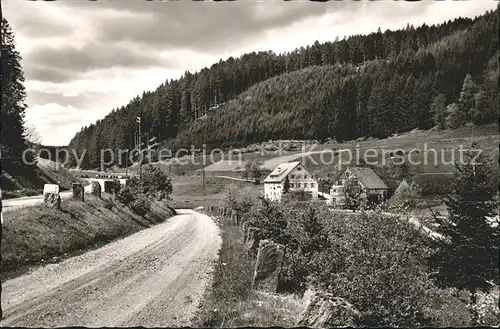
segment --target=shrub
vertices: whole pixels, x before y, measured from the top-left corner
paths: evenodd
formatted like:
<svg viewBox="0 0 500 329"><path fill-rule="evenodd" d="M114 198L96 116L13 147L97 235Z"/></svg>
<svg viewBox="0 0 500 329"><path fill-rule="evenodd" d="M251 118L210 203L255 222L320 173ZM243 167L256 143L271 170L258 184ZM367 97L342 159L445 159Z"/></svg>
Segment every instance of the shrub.
<svg viewBox="0 0 500 329"><path fill-rule="evenodd" d="M120 190L116 196L117 200L122 203L126 205L127 205L136 199L136 194L133 193L129 186L125 186Z"/></svg>
<svg viewBox="0 0 500 329"><path fill-rule="evenodd" d="M171 200L170 196L173 190L171 179L162 170L157 167L153 167L152 165L147 165L145 169L142 174L142 180L141 182L137 176L132 177L127 184L130 190L134 193L140 193L148 196L152 196L160 200Z"/></svg>
<svg viewBox="0 0 500 329"><path fill-rule="evenodd" d="M286 246L285 255L280 276L280 289L301 292L308 283L346 299L355 305L364 314L360 324L371 326L389 325L394 326L422 326L430 324L432 319L426 312L436 294L436 289L429 277L426 268L422 265L429 252L426 239L407 222L377 212L358 214L331 213L325 205L293 202L282 204L261 200L246 216L247 220L260 229L260 238L273 240Z"/></svg>
<svg viewBox="0 0 500 329"><path fill-rule="evenodd" d="M224 186L222 193L222 198L220 202L220 206L223 207L227 207L232 209L236 209L238 208L238 204L241 197L241 189L239 188L234 184L231 184Z"/></svg>
<svg viewBox="0 0 500 329"><path fill-rule="evenodd" d="M421 195L421 190L419 186L414 182L409 185L405 179L400 183L388 203L388 204L391 209L402 210L414 209Z"/></svg>
<svg viewBox="0 0 500 329"><path fill-rule="evenodd" d="M249 195L245 189L243 190L234 184L230 184L225 186L222 192L223 196L220 202L220 207L226 207L231 209L236 210L243 214L248 212L253 204L253 199Z"/></svg>
<svg viewBox="0 0 500 329"><path fill-rule="evenodd" d="M254 226L260 229L259 238L262 239L269 239L277 243L280 243L286 245L290 238L287 231L286 232L288 221L285 212L286 209L284 205L277 202L270 201L264 198L260 198L256 205L251 208L249 212L245 215L244 220L249 221L250 225Z"/></svg>
<svg viewBox="0 0 500 329"><path fill-rule="evenodd" d="M135 213L141 216L145 216L149 211L150 213L151 207L150 202L145 198L144 197L140 197L130 202L127 206Z"/></svg>
<svg viewBox="0 0 500 329"><path fill-rule="evenodd" d="M297 203L291 208L284 210L284 217L289 219L286 231L289 238L286 249L286 253L283 264L280 281L280 288L287 291L294 290L300 292L304 290L307 279L310 274L315 272L317 267L317 257L321 251L328 247L329 242L323 219L327 216L329 211L327 207L309 204L303 204Z"/></svg>
<svg viewBox="0 0 500 329"><path fill-rule="evenodd" d="M389 325L394 326L424 326L430 324L430 318L424 314L429 305L435 289L426 270L422 265L429 251L423 236L408 223L376 212L347 219L343 216L336 215L328 220L329 228L329 245L320 252L312 274L314 283L322 288L350 301L363 313L362 324L369 326Z"/></svg>

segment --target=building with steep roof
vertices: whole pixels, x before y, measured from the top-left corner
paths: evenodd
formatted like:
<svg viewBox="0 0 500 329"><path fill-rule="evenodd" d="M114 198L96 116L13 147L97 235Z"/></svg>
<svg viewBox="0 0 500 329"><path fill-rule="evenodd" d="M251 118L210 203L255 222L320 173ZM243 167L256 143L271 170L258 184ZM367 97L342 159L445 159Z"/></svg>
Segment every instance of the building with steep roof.
<svg viewBox="0 0 500 329"><path fill-rule="evenodd" d="M387 196L388 187L376 173L372 169L363 167L349 167L344 170L334 184L330 187L330 194L332 198L331 204L335 207L341 207L345 205L345 188L347 181L350 181L360 188L360 193L359 198L363 200L372 199L376 200L380 202L386 200Z"/></svg>
<svg viewBox="0 0 500 329"><path fill-rule="evenodd" d="M312 199L317 199L318 195L318 182L300 161L293 161L295 162L282 163L269 174L264 181L264 195L268 200L277 201L281 200L283 193L285 181L287 177L290 185L290 192L297 192L302 191Z"/></svg>

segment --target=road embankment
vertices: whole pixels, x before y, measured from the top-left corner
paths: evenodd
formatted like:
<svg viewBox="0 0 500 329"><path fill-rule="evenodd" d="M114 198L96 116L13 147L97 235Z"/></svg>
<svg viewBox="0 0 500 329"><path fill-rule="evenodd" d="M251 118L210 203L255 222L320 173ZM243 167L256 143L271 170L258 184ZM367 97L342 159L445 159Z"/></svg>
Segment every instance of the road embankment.
<svg viewBox="0 0 500 329"><path fill-rule="evenodd" d="M91 195L86 195L85 202L65 200L61 203L61 210L46 208L41 205L12 210L4 215L1 250L2 258L2 281L29 272L31 268L50 263L56 263L63 259L103 245L115 239L126 236L164 221L175 214L175 210L161 202L152 202L151 211L144 216L139 216L120 203L114 203L105 196L101 199Z"/></svg>
<svg viewBox="0 0 500 329"><path fill-rule="evenodd" d="M217 226L208 216L189 210L179 210L177 215L165 222L110 243L103 247L65 260L57 264L49 264L29 273L4 282L1 299L4 315L1 323L6 326L55 327L85 326L94 327L140 326L151 327L165 326L178 327L191 325L191 319L197 308L202 295L210 280L212 265L216 259L221 240Z"/></svg>

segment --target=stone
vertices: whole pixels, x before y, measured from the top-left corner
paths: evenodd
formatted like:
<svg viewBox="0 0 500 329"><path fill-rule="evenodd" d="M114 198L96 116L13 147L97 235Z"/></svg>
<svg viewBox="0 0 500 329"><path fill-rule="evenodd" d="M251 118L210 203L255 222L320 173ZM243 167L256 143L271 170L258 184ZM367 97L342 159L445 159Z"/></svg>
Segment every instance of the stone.
<svg viewBox="0 0 500 329"><path fill-rule="evenodd" d="M55 184L44 184L44 188L43 192L44 196L46 193L59 193L59 185Z"/></svg>
<svg viewBox="0 0 500 329"><path fill-rule="evenodd" d="M84 199L84 188L82 184L83 183L72 183L72 190L73 194L72 195L74 200L82 201L83 203Z"/></svg>
<svg viewBox="0 0 500 329"><path fill-rule="evenodd" d="M50 208L60 209L61 199L59 193L58 193L46 192L48 193L44 193L44 206Z"/></svg>
<svg viewBox="0 0 500 329"><path fill-rule="evenodd" d="M335 297L330 293L318 291L309 296L304 309L300 314L296 325L301 326L305 326L313 328L322 328L344 326L357 326L361 314L353 305L343 298Z"/></svg>
<svg viewBox="0 0 500 329"><path fill-rule="evenodd" d="M107 193L113 193L113 188L114 182L111 180L108 180L104 181L104 192Z"/></svg>
<svg viewBox="0 0 500 329"><path fill-rule="evenodd" d="M91 194L96 196L100 198L101 198L102 188L101 190L101 186L98 181L93 181L91 184Z"/></svg>
<svg viewBox="0 0 500 329"><path fill-rule="evenodd" d="M278 286L278 279L282 264L284 253L284 246L269 240L261 240L259 243L258 250L252 284L252 289L270 293L276 293Z"/></svg>

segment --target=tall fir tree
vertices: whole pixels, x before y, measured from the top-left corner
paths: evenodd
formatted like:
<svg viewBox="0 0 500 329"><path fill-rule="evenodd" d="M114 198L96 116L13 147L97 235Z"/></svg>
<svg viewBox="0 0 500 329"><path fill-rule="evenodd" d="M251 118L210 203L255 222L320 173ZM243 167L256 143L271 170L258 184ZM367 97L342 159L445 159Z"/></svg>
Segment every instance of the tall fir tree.
<svg viewBox="0 0 500 329"><path fill-rule="evenodd" d="M498 284L499 266L498 228L492 226L491 220L495 215L496 203L495 196L498 192L493 181L495 181L491 166L486 157L482 155L474 144L455 165L456 169L451 193L444 199L449 214L446 219L436 218L440 225L436 230L445 238L434 241L435 252L430 258L430 265L436 270L435 277L438 284L443 287L454 287L460 290L468 290L471 294L471 311L473 319L477 322L478 316L476 305L478 291L488 292L494 284Z"/></svg>
<svg viewBox="0 0 500 329"><path fill-rule="evenodd" d="M458 109L460 113L460 117L466 122L471 121L475 114L475 94L477 88L470 74L467 74L464 80L461 92L457 103Z"/></svg>
<svg viewBox="0 0 500 329"><path fill-rule="evenodd" d="M3 63L2 72L3 76L1 78L2 82L1 123L1 149L3 169L12 170L18 170L21 168L26 168L26 164L23 160L23 153L27 146L25 135L24 121L26 104L24 103L26 95L24 84L24 76L21 64L21 57L15 46L14 32L7 21L4 17L1 22L2 38L2 51L7 50L8 57L6 62ZM34 159L32 154L26 154L26 160L30 162ZM5 53L1 55L4 57Z"/></svg>
<svg viewBox="0 0 500 329"><path fill-rule="evenodd" d="M435 126L440 130L445 129L446 127L446 95L445 95L441 93L434 98L434 100L431 105L431 113L433 117L434 123Z"/></svg>

